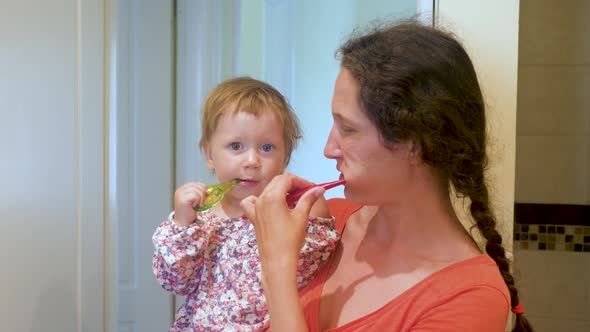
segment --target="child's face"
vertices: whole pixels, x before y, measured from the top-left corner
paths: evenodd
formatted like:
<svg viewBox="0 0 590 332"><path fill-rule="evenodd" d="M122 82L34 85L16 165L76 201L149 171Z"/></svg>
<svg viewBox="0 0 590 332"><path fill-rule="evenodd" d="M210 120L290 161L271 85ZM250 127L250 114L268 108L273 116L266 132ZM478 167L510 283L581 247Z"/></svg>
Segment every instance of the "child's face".
<svg viewBox="0 0 590 332"><path fill-rule="evenodd" d="M252 114L240 111L234 114L227 111L219 119L217 127L205 149L208 167L215 172L216 176L221 183L235 178L243 180L224 198L238 202L250 195L259 195L272 178L284 171L286 159L286 148L283 133L283 127L278 120L274 112L267 110L258 117Z"/></svg>

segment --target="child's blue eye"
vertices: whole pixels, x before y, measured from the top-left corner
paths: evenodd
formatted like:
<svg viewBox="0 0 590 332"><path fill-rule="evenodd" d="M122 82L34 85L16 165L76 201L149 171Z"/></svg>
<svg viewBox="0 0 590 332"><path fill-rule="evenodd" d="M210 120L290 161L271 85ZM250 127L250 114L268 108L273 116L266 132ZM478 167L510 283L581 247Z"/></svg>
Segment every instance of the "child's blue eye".
<svg viewBox="0 0 590 332"><path fill-rule="evenodd" d="M231 142L231 149L234 150L240 150L241 146L242 146L241 143L237 142L233 142L232 144Z"/></svg>
<svg viewBox="0 0 590 332"><path fill-rule="evenodd" d="M265 152L270 152L273 148L274 147L270 144L266 144L262 145L261 149Z"/></svg>

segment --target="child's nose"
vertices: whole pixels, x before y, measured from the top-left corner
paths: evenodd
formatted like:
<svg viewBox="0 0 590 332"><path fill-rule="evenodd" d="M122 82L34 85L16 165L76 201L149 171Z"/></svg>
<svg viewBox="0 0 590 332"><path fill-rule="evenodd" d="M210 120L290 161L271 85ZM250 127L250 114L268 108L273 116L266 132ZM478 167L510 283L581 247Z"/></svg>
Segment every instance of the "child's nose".
<svg viewBox="0 0 590 332"><path fill-rule="evenodd" d="M245 166L248 167L252 168L256 168L260 167L260 157L257 150L253 149L252 149L248 151L246 155Z"/></svg>

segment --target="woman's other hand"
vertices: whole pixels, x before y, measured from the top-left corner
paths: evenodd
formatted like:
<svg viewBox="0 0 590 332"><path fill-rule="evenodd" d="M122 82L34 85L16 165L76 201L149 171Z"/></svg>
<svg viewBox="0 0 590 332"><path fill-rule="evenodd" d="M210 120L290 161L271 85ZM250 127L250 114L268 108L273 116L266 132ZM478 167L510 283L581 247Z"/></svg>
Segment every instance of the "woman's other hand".
<svg viewBox="0 0 590 332"><path fill-rule="evenodd" d="M313 205L325 191L323 188L315 188L306 192L299 200L293 210L288 208L285 198L288 192L311 185L309 182L290 174L283 174L275 177L266 187L262 194L258 197L251 196L244 199L241 203L246 215L254 225L262 269L262 284L269 309L271 329L278 331L304 331L308 330L300 303L297 285L297 266L298 254L304 240L309 213Z"/></svg>
<svg viewBox="0 0 590 332"><path fill-rule="evenodd" d="M326 191L322 188L315 188L306 192L301 198L293 209L289 209L285 200L287 193L294 190L310 186L312 183L291 174L284 174L275 177L267 186L259 197L249 196L242 201L241 205L246 215L254 225L263 271L263 282L268 282L268 275L277 272L286 276L291 276L296 281L296 267L299 251L304 241L307 223L311 208L318 199Z"/></svg>

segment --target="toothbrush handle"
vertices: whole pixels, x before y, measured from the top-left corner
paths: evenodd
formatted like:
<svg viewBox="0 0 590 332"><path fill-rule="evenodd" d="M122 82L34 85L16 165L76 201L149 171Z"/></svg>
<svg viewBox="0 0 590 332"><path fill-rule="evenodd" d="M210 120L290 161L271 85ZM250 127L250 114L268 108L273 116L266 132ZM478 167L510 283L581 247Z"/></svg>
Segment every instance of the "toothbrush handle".
<svg viewBox="0 0 590 332"><path fill-rule="evenodd" d="M295 191L291 192L286 196L286 200L289 207L293 208L304 193L311 189L318 187L322 187L327 190L337 186L345 184L345 180L337 180L330 182L322 183L295 190Z"/></svg>

